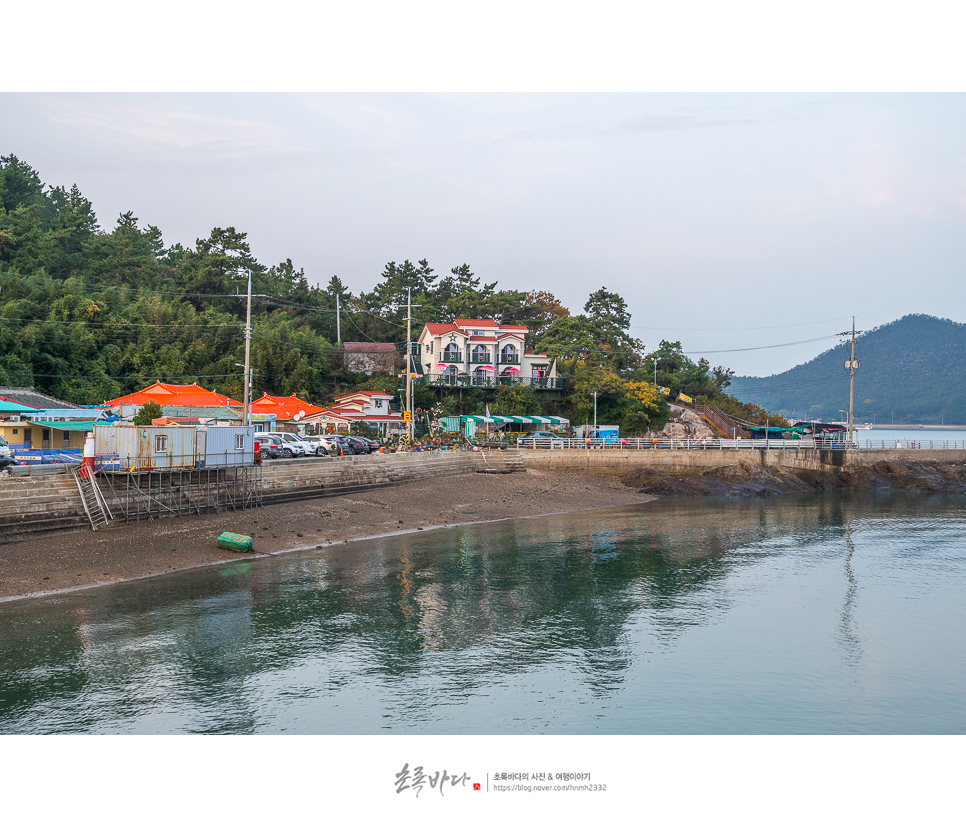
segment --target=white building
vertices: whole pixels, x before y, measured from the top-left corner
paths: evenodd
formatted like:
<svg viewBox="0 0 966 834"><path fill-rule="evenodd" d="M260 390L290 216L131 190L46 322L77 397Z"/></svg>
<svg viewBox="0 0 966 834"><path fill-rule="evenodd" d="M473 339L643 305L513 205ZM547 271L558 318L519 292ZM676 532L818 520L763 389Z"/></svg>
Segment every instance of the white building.
<svg viewBox="0 0 966 834"><path fill-rule="evenodd" d="M501 324L489 319L457 319L450 323L427 323L423 328L414 351L426 384L459 387L494 387L498 385L526 385L541 389L554 389L562 386L562 381L556 377L555 361L545 355L524 349L525 338L529 330L523 325Z"/></svg>

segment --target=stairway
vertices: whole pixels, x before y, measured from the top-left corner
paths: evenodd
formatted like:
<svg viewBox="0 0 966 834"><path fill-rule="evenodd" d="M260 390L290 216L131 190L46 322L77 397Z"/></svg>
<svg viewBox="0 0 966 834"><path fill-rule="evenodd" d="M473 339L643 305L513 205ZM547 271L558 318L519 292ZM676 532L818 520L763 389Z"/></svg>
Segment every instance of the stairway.
<svg viewBox="0 0 966 834"><path fill-rule="evenodd" d="M88 470L84 471L80 467L72 471L78 489L85 512L94 530L108 526L113 517L92 473Z"/></svg>

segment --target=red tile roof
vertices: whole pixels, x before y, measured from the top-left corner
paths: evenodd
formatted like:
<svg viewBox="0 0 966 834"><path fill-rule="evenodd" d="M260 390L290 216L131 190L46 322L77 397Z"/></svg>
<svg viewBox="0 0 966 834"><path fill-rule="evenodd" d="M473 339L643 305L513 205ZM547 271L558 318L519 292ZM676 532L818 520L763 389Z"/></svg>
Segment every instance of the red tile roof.
<svg viewBox="0 0 966 834"><path fill-rule="evenodd" d="M243 404L223 394L201 388L197 383L182 385L163 383L159 381L137 392L104 402L106 407L126 405L143 405L153 400L160 405L196 407L209 406L224 406L242 408Z"/></svg>
<svg viewBox="0 0 966 834"><path fill-rule="evenodd" d="M499 326L494 320L486 319L462 319L456 318L454 321L456 325L462 328L468 328L478 327L487 328L495 328Z"/></svg>
<svg viewBox="0 0 966 834"><path fill-rule="evenodd" d="M302 411L308 413L319 410L320 407L307 402L294 395L287 397L273 397L266 394L251 403L251 410L253 414L267 414L274 413L279 420L289 420L294 419L296 414Z"/></svg>
<svg viewBox="0 0 966 834"><path fill-rule="evenodd" d="M499 326L501 330L520 330L527 331L530 329L522 325L504 324Z"/></svg>
<svg viewBox="0 0 966 834"><path fill-rule="evenodd" d="M470 336L470 342L496 342L498 338L491 336Z"/></svg>
<svg viewBox="0 0 966 834"><path fill-rule="evenodd" d="M378 391L359 391L333 398L337 402L354 398L360 398L383 397L388 398L389 396L386 392Z"/></svg>
<svg viewBox="0 0 966 834"><path fill-rule="evenodd" d="M435 323L427 323L425 326L432 336L445 335L452 332L457 332L464 336L468 335L455 324Z"/></svg>

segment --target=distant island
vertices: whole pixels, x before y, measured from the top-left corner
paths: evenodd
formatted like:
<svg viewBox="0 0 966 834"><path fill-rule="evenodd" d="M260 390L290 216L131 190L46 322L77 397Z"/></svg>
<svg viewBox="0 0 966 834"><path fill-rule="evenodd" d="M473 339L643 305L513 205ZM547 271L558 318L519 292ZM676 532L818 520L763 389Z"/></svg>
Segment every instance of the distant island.
<svg viewBox="0 0 966 834"><path fill-rule="evenodd" d="M924 314L911 314L862 334L855 353L861 364L856 375L854 417L856 423L924 425L966 424L966 378L961 371L966 365L966 325ZM849 358L849 345L841 344L823 353L810 361L782 373L766 377L733 377L729 392L741 400L753 402L770 411L776 411L793 418L843 419L849 406L849 374L844 365Z"/></svg>

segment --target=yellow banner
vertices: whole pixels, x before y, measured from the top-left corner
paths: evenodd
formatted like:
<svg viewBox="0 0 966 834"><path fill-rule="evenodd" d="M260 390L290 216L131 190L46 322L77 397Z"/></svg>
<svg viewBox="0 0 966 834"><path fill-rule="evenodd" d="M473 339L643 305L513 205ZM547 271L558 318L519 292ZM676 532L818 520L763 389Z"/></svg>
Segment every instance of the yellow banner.
<svg viewBox="0 0 966 834"><path fill-rule="evenodd" d="M659 388L664 396L670 396L671 392L670 388L665 387L661 387L663 388Z"/></svg>
<svg viewBox="0 0 966 834"><path fill-rule="evenodd" d="M689 403L693 403L693 399L689 396L683 393L678 393L678 399L685 402Z"/></svg>

